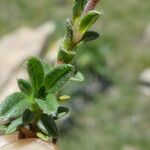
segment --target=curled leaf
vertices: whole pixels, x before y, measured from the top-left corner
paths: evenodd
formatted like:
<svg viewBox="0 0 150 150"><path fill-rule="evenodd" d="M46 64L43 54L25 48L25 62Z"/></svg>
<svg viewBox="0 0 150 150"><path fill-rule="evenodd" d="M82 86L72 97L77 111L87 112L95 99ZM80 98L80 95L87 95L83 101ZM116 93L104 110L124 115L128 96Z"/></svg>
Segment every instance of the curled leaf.
<svg viewBox="0 0 150 150"><path fill-rule="evenodd" d="M96 22L100 15L100 12L94 10L90 10L92 11L89 11L86 15L82 17L79 25L79 31L82 33L84 33Z"/></svg>
<svg viewBox="0 0 150 150"><path fill-rule="evenodd" d="M63 117L69 112L69 108L68 108L64 106L59 106L55 117L54 116L55 120Z"/></svg>
<svg viewBox="0 0 150 150"><path fill-rule="evenodd" d="M99 33L98 33L94 31L87 31L83 36L81 40L81 42L86 42L97 39L98 37L99 39Z"/></svg>

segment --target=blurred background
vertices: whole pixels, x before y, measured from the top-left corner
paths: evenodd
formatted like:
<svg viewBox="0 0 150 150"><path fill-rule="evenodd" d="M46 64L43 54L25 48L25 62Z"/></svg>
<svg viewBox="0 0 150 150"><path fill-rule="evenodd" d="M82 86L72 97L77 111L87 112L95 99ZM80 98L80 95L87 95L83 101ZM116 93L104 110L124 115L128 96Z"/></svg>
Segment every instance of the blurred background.
<svg viewBox="0 0 150 150"><path fill-rule="evenodd" d="M103 11L104 15L95 25L94 30L100 32L101 37L97 40L81 46L78 50L78 56L74 63L84 75L87 79L82 83L68 84L60 93L71 95L71 99L67 105L70 105L71 109L70 115L60 122L60 130L61 136L59 142L60 149L65 150L142 150L150 150L150 14L150 0L143 1L139 0L117 0L113 1L107 0L102 0L97 9ZM57 48L61 38L65 32L65 19L71 16L71 12L72 0L10 0L0 0L0 100L17 88L16 82L16 78L27 76L21 66L27 57L33 55L38 56L48 62L53 63L57 53Z"/></svg>

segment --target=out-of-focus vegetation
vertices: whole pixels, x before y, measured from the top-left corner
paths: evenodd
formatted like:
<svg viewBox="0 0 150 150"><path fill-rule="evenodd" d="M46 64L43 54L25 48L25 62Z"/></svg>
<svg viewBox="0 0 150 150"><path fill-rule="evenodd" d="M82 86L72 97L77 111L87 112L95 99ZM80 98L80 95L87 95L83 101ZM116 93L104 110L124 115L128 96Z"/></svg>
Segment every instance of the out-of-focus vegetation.
<svg viewBox="0 0 150 150"><path fill-rule="evenodd" d="M150 51L148 46L139 44L143 33L150 22L150 18L149 11L150 1L146 0L145 1L135 0L121 0L112 1L106 0L101 2L101 6L98 9L104 10L103 18L97 23L96 28L101 34L101 38L94 42L80 48L79 51L82 55L78 58L77 63L79 64L86 76L93 76L94 81L95 74L99 76L107 77L106 80L111 80L112 84L105 92L100 92L94 93L94 97L90 103L86 104L82 111L78 112L75 116L75 126L68 131L60 140L61 149L72 150L76 149L81 150L85 149L88 150L98 150L102 149L109 150L150 150L150 126L149 122L150 106L149 98L142 96L138 91L138 81L139 73L141 73L144 68L150 67ZM13 30L22 25L29 25L36 26L48 20L54 20L57 25L57 29L56 38L63 35L65 27L64 20L70 15L72 0L44 0L40 1L34 0L0 0L0 32L1 36L6 33ZM95 63L95 68L91 68L91 63ZM89 68L87 69L85 64L87 64ZM88 86L92 88L90 83Z"/></svg>

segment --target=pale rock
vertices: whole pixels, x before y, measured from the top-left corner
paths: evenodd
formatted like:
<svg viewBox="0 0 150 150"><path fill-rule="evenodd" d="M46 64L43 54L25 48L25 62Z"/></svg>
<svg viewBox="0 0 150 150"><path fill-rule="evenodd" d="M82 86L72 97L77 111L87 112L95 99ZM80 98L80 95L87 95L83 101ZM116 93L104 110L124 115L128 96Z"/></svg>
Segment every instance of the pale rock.
<svg viewBox="0 0 150 150"><path fill-rule="evenodd" d="M149 23L144 31L142 38L140 42L140 44L150 46L150 25Z"/></svg>
<svg viewBox="0 0 150 150"><path fill-rule="evenodd" d="M39 56L41 53L43 47L48 37L53 35L55 28L55 26L53 22L48 22L37 28L35 28L23 27L14 32L4 36L0 39L0 88L0 99L4 99L4 97L18 89L17 88L16 79L20 75L22 79L25 76L20 69L22 66L27 57L32 56Z"/></svg>
<svg viewBox="0 0 150 150"><path fill-rule="evenodd" d="M55 145L54 145L51 143L47 143L42 141L38 139L27 139L25 140L19 140L15 142L9 143L1 147L0 148L2 150L34 150L32 149L41 150L58 150Z"/></svg>

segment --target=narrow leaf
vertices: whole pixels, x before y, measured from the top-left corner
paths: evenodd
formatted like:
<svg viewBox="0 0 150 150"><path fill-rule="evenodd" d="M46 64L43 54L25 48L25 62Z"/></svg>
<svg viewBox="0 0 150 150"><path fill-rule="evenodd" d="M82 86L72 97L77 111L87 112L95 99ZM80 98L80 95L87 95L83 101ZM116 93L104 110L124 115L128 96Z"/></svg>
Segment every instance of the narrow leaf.
<svg viewBox="0 0 150 150"><path fill-rule="evenodd" d="M99 37L99 33L98 33L94 31L89 31L87 32L86 32L83 36L81 40L81 42L86 42L97 39Z"/></svg>
<svg viewBox="0 0 150 150"><path fill-rule="evenodd" d="M17 80L18 84L18 85L20 89L23 93L28 94L30 95L32 92L32 88L29 82L23 79L19 79Z"/></svg>
<svg viewBox="0 0 150 150"><path fill-rule="evenodd" d="M50 93L53 93L60 89L70 78L72 75L74 71L74 67L72 65L68 64L62 64L64 65L60 65L56 67L46 76L45 81L45 83L44 81L46 87Z"/></svg>
<svg viewBox="0 0 150 150"><path fill-rule="evenodd" d="M56 98L51 94L50 94L46 97L45 101L40 99L37 99L35 100L38 105L43 112L47 114L52 114L57 112L57 109L59 105Z"/></svg>
<svg viewBox="0 0 150 150"><path fill-rule="evenodd" d="M79 29L81 33L85 33L97 20L99 18L100 14L98 11L92 10L90 11L86 14L86 15L82 17L80 22Z"/></svg>
<svg viewBox="0 0 150 150"><path fill-rule="evenodd" d="M44 78L44 73L43 66L41 62L41 61L34 57L32 57L28 60L27 65L28 73L33 87L35 91L38 91L41 86L42 86Z"/></svg>
<svg viewBox="0 0 150 150"><path fill-rule="evenodd" d="M6 134L11 134L18 130L20 126L21 127L23 125L22 118L19 118L17 119L12 122L11 123L8 127L7 131L6 129Z"/></svg>
<svg viewBox="0 0 150 150"><path fill-rule="evenodd" d="M58 137L58 129L56 124L52 116L51 115L43 114L41 118L41 120L49 136L56 137Z"/></svg>
<svg viewBox="0 0 150 150"><path fill-rule="evenodd" d="M24 94L20 92L15 92L17 93L14 93L7 97L6 98L1 104L0 107L0 119L4 119L13 118L21 116L24 111L28 108L29 108L31 104L30 103L27 96Z"/></svg>

